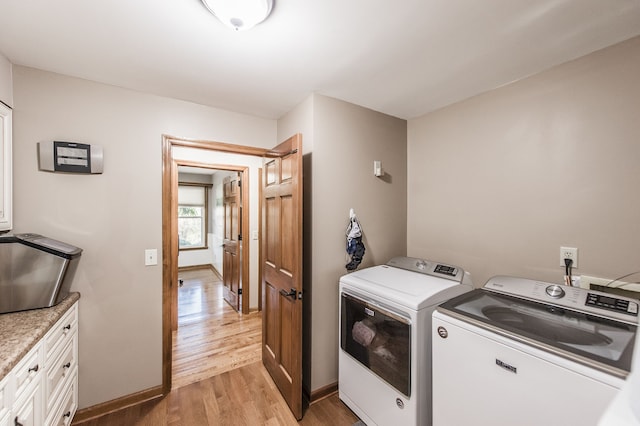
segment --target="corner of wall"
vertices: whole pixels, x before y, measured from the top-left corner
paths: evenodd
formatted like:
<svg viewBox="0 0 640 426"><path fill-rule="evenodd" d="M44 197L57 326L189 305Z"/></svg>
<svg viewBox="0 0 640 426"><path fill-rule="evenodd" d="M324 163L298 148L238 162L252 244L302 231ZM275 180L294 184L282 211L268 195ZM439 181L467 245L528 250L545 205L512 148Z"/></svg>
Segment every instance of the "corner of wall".
<svg viewBox="0 0 640 426"><path fill-rule="evenodd" d="M0 52L0 101L6 104L10 107L13 107L13 77L12 73L13 67L11 62Z"/></svg>

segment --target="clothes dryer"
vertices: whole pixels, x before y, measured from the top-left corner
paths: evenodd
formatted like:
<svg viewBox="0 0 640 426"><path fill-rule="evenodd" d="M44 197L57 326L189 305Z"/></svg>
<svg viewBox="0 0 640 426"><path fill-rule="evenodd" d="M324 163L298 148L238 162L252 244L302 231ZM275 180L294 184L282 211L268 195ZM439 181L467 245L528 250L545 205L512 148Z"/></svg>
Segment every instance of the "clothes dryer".
<svg viewBox="0 0 640 426"><path fill-rule="evenodd" d="M448 299L472 290L470 275L458 267L416 258L399 257L390 260L387 264L368 268L345 275L340 279L339 386L339 398L369 426L398 425L431 425L431 317L436 306Z"/></svg>

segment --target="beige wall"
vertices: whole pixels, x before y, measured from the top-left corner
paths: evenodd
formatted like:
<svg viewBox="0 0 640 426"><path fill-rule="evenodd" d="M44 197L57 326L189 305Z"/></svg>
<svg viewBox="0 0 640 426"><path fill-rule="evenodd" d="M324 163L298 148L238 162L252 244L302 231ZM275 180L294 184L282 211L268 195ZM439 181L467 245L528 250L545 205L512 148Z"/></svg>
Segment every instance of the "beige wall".
<svg viewBox="0 0 640 426"><path fill-rule="evenodd" d="M294 135L298 133L302 134L303 154L305 155L310 154L313 150L314 128L314 104L315 94L308 97L291 111L286 114L278 120L277 127L278 142L282 142Z"/></svg>
<svg viewBox="0 0 640 426"><path fill-rule="evenodd" d="M7 58L0 53L0 100L6 104L11 107L13 106L13 94L12 71L12 65Z"/></svg>
<svg viewBox="0 0 640 426"><path fill-rule="evenodd" d="M161 310L162 276L161 265L144 267L144 249L157 247L161 263L162 232L161 215L161 134L258 146L272 146L276 136L276 122L170 99L153 96L23 67L14 67L14 232L35 232L76 245L84 249L72 289L80 292L80 409L161 384ZM68 175L37 171L36 142L47 140L63 140L102 145L104 149L104 173L100 175Z"/></svg>
<svg viewBox="0 0 640 426"><path fill-rule="evenodd" d="M278 127L287 129L286 135L279 131L281 138L299 131L303 132L303 145L312 137L312 152L305 154L304 166L305 192L305 244L304 249L305 285L305 388L314 391L337 382L338 366L338 279L346 273L345 231L349 218L349 209L354 208L363 228L366 251L361 268L385 262L394 256L404 255L406 250L406 121L338 100L319 95L313 95L281 120ZM388 174L384 179L373 176L373 160L381 160Z"/></svg>
<svg viewBox="0 0 640 426"><path fill-rule="evenodd" d="M579 248L579 268L576 273L612 278L639 270L640 236L640 114L640 37L627 41L523 80L409 121L408 133L408 254L457 264L471 272L476 286L482 286L489 277L498 274L516 275L555 282L562 282L563 270L559 265L560 245Z"/></svg>

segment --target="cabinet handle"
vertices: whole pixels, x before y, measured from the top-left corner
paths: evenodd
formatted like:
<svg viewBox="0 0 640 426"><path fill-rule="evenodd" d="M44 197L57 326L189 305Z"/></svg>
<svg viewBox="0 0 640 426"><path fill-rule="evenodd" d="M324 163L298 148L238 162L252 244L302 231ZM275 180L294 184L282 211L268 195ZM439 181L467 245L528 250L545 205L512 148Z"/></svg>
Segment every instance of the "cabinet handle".
<svg viewBox="0 0 640 426"><path fill-rule="evenodd" d="M18 417L17 415L14 420L14 426L23 426L23 424L19 422Z"/></svg>
<svg viewBox="0 0 640 426"><path fill-rule="evenodd" d="M39 370L39 366L37 363L35 366L28 369L29 374L31 372L37 372Z"/></svg>
<svg viewBox="0 0 640 426"><path fill-rule="evenodd" d="M70 364L72 363L68 362L62 366L64 367L62 368L66 368L65 369L70 367L72 365Z"/></svg>
<svg viewBox="0 0 640 426"><path fill-rule="evenodd" d="M71 412L69 411L67 412L63 415L63 417L67 417L67 418L71 416Z"/></svg>
<svg viewBox="0 0 640 426"><path fill-rule="evenodd" d="M69 324L63 327L64 332L65 331L67 331L71 329L71 324Z"/></svg>

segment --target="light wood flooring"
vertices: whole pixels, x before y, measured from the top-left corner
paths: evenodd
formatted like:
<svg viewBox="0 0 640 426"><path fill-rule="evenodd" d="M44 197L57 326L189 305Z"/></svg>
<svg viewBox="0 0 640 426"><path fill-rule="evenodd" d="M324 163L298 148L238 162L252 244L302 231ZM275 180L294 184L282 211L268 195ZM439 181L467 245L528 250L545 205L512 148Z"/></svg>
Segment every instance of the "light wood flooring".
<svg viewBox="0 0 640 426"><path fill-rule="evenodd" d="M351 426L359 419L341 402L336 394L312 404L305 413L301 421L297 422L261 362L259 361L221 374L208 379L173 390L164 398L151 401L107 415L81 424L85 426L163 426L207 426L211 425L230 426L293 426L297 425L308 426Z"/></svg>
<svg viewBox="0 0 640 426"><path fill-rule="evenodd" d="M209 269L179 272L179 278L184 281L178 292L178 330L173 332L173 340L172 389L178 388L257 361L261 359L261 335L262 329L261 314L257 312L246 315L238 314L223 298L223 285L219 276Z"/></svg>
<svg viewBox="0 0 640 426"><path fill-rule="evenodd" d="M314 403L306 411L301 422L296 421L261 361L261 314L240 315L223 300L221 280L209 270L179 272L184 285L179 289L179 325L174 337L173 389L166 397L150 401L81 424L85 426L103 426L120 425L151 426L260 425L287 426L292 425L314 426L329 425L352 426L358 419L339 399L337 393Z"/></svg>

